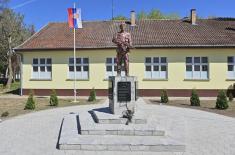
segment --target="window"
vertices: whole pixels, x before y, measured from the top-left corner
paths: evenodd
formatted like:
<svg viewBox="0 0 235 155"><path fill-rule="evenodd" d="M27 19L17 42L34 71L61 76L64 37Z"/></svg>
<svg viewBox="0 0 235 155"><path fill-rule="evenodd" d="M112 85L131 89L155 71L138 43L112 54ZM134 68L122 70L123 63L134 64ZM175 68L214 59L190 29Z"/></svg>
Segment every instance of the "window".
<svg viewBox="0 0 235 155"><path fill-rule="evenodd" d="M186 79L208 79L208 57L186 57Z"/></svg>
<svg viewBox="0 0 235 155"><path fill-rule="evenodd" d="M146 57L145 60L145 78L152 79L167 79L167 58L165 57Z"/></svg>
<svg viewBox="0 0 235 155"><path fill-rule="evenodd" d="M228 56L227 59L227 75L228 79L235 79L235 56Z"/></svg>
<svg viewBox="0 0 235 155"><path fill-rule="evenodd" d="M112 57L108 57L107 59L106 57L106 78L108 78L110 76L116 76L117 74L117 69L116 58ZM121 76L124 76L125 75L125 71L124 64L122 66Z"/></svg>
<svg viewBox="0 0 235 155"><path fill-rule="evenodd" d="M32 67L32 78L35 79L51 79L52 66L52 62L51 58L33 58Z"/></svg>
<svg viewBox="0 0 235 155"><path fill-rule="evenodd" d="M89 77L89 58L76 58L76 79L88 79ZM74 79L74 75L75 71L74 66L74 58L69 58L69 68L68 66L69 72L69 76L68 74L69 78L68 76L69 79Z"/></svg>

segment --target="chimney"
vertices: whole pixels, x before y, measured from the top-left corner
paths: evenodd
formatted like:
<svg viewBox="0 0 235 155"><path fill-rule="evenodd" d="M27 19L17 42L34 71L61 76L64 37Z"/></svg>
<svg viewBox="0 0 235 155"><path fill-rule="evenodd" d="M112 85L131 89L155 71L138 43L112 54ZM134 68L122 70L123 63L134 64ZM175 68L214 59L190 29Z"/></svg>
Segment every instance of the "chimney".
<svg viewBox="0 0 235 155"><path fill-rule="evenodd" d="M197 15L196 14L196 9L191 9L191 24L193 25L197 25L196 22L197 18L196 20L197 16L196 18Z"/></svg>
<svg viewBox="0 0 235 155"><path fill-rule="evenodd" d="M131 11L131 26L136 26L136 15L135 11Z"/></svg>

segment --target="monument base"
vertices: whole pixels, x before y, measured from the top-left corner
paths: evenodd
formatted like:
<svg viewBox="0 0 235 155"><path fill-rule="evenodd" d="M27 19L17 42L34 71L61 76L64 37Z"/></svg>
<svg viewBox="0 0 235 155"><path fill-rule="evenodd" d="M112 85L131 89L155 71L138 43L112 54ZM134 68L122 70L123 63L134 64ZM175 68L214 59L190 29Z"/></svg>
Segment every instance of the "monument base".
<svg viewBox="0 0 235 155"><path fill-rule="evenodd" d="M126 124L128 120L127 118L123 118L123 116L121 115L114 115L110 113L106 113L97 111L93 111L93 114L92 114L96 123L105 124ZM134 124L145 124L147 123L147 119L145 118L143 118L143 114L139 113L135 113L132 119L131 123Z"/></svg>
<svg viewBox="0 0 235 155"><path fill-rule="evenodd" d="M109 79L109 107L111 111L112 114L121 115L122 115L123 112L127 110L135 111L135 103L138 97L137 92L137 88L138 84L137 81L137 77L133 76L124 76L126 77L118 76L110 76Z"/></svg>
<svg viewBox="0 0 235 155"><path fill-rule="evenodd" d="M66 115L63 119L59 142L58 142L60 150L70 150L93 151L127 151L131 152L133 151L156 152L185 152L184 133L184 127L181 122L173 122L169 127L174 126L174 131L172 131L172 128L167 129L160 122L165 122L168 120L159 120L159 122L155 122L148 121L147 124L132 124L128 125L122 124L107 124L95 123L87 110L78 114L72 114Z"/></svg>

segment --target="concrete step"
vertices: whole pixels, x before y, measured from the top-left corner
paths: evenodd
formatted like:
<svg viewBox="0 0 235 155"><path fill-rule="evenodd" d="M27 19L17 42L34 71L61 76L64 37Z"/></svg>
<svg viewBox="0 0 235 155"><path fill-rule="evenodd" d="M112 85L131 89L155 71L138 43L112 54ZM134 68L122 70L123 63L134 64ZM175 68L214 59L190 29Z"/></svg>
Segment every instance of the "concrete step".
<svg viewBox="0 0 235 155"><path fill-rule="evenodd" d="M63 125L65 133L66 132L70 132L72 131L78 134L87 135L122 135L141 136L163 136L165 135L165 131L163 129L159 129L158 127L151 124L131 124L127 125L123 124L103 124L95 123L89 113L87 112L88 113L83 113L78 115L76 114L71 114L64 117Z"/></svg>
<svg viewBox="0 0 235 155"><path fill-rule="evenodd" d="M65 136L62 134L60 138L59 145L59 149L64 150L78 150L99 151L140 151L161 152L184 152L185 150L185 145L168 137L164 137L144 136L146 137L140 136L128 136L106 135L83 135L75 134L77 135L70 134Z"/></svg>
<svg viewBox="0 0 235 155"><path fill-rule="evenodd" d="M146 131L141 131L145 134L141 136L137 134L135 135L130 135L122 133L116 135L111 133L98 133L97 134L98 130L95 130L96 133L92 132L96 135L84 135L78 132L85 126L87 126L91 129L88 131L92 131L92 126L96 129L95 125L100 125L100 128L104 128L105 132L107 126L111 127L112 125L108 124L100 124L92 122L92 118L90 118L89 113L80 113L79 115L75 114L71 114L64 117L61 130L59 142L59 148L62 150L82 150L99 151L103 151L107 150L112 151L141 151L172 152L181 152L185 151L185 146L181 139L175 138L169 136L150 136L146 134ZM113 124L113 129L119 126L123 126L125 128L132 128L128 125L118 124ZM140 126L137 124L132 124L133 127ZM121 130L126 132L129 130ZM105 134L110 134L106 136Z"/></svg>

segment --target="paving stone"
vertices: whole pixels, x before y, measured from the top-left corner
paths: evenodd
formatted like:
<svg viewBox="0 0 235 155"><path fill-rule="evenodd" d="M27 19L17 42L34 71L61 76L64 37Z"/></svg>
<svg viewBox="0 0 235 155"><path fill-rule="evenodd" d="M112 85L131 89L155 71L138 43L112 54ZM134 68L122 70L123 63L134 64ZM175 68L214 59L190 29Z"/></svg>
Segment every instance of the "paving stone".
<svg viewBox="0 0 235 155"><path fill-rule="evenodd" d="M107 145L107 150L110 151L130 151L130 149L129 145Z"/></svg>
<svg viewBox="0 0 235 155"><path fill-rule="evenodd" d="M143 136L152 136L153 135L153 131L145 130L135 130L134 133L134 135Z"/></svg>
<svg viewBox="0 0 235 155"><path fill-rule="evenodd" d="M133 133L135 133L134 130L118 130L118 135L130 135L128 136L132 135L136 135Z"/></svg>
<svg viewBox="0 0 235 155"><path fill-rule="evenodd" d="M81 150L81 145L77 144L75 145L72 144L68 145L59 145L59 148L62 150Z"/></svg>
<svg viewBox="0 0 235 155"><path fill-rule="evenodd" d="M154 130L156 131L152 131L152 135L155 136L164 136L165 135L165 131L159 130Z"/></svg>
<svg viewBox="0 0 235 155"><path fill-rule="evenodd" d="M147 123L147 119L135 119L134 122L136 124L146 124Z"/></svg>
<svg viewBox="0 0 235 155"><path fill-rule="evenodd" d="M131 151L146 151L150 150L150 146L136 145L131 145L130 148Z"/></svg>
<svg viewBox="0 0 235 155"><path fill-rule="evenodd" d="M107 145L83 145L85 144L81 145L81 150L97 151L107 150Z"/></svg>
<svg viewBox="0 0 235 155"><path fill-rule="evenodd" d="M19 154L26 155L69 155L112 155L205 155L211 152L209 155L235 155L235 132L235 119L230 117L225 116L193 109L173 107L174 106L146 104L140 97L137 103L137 110L144 111L150 120L150 121L159 126L163 126L167 136L180 130L180 127L176 127L179 125L182 126L181 122L185 123L185 136L186 152L154 152L136 151L132 152L118 151L98 151L64 150L60 150L55 147L57 142L61 124L63 117L72 112L79 114L86 111L103 107L108 105L108 100L103 104L99 104L69 107L59 108L41 111L16 117L3 121L0 125L0 154L7 155ZM176 139L180 139L181 135L177 138L177 134L174 135Z"/></svg>
<svg viewBox="0 0 235 155"><path fill-rule="evenodd" d="M105 135L106 133L106 131L104 130L89 130L89 135Z"/></svg>
<svg viewBox="0 0 235 155"><path fill-rule="evenodd" d="M118 130L106 130L106 134L109 135L118 135Z"/></svg>

